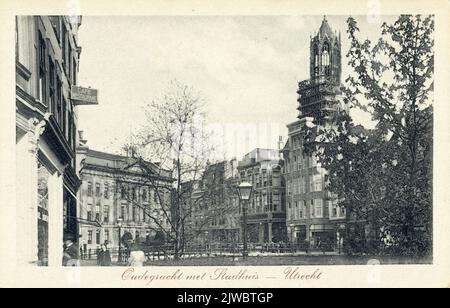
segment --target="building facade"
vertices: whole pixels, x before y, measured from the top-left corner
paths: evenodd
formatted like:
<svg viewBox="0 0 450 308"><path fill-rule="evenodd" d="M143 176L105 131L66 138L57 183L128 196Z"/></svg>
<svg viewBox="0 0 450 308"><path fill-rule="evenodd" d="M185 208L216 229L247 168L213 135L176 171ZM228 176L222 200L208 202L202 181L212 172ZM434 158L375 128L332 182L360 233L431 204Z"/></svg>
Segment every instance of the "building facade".
<svg viewBox="0 0 450 308"><path fill-rule="evenodd" d="M340 36L333 32L325 17L318 32L310 41L310 79L300 82L298 91L299 97L299 120L288 125L289 135L283 154L285 162L284 169L284 175L286 182L286 196L287 232L291 242L298 244L306 244L313 249L322 249L326 247L330 249L339 249L342 245L345 226L345 210L338 207L335 199L326 190L326 173L317 160L315 153L305 152L304 135L307 129L319 125L331 125L330 116L341 108L345 108L341 104L339 99L341 95L341 45Z"/></svg>
<svg viewBox="0 0 450 308"><path fill-rule="evenodd" d="M193 230L196 235L193 242L197 244L220 243L229 244L238 243L241 237L241 222L239 208L239 202L236 188L237 186L237 159L225 161L208 165L202 175L201 179L196 182L193 188L192 199L192 206L194 206L190 220Z"/></svg>
<svg viewBox="0 0 450 308"><path fill-rule="evenodd" d="M249 241L255 243L268 243L286 241L286 226L285 191L285 186L282 172L283 168L283 164L279 150L265 149L255 149L244 157L238 164L239 178L239 182L247 182L253 184L253 192L248 207L248 216L247 223Z"/></svg>
<svg viewBox="0 0 450 308"><path fill-rule="evenodd" d="M82 184L78 194L79 204L78 210L79 218L80 247L86 252L90 250L94 251L106 243L110 249L116 249L127 240L131 240L136 243L142 244L157 241L161 244L168 239L171 231L171 202L172 182L171 173L154 164L147 162L145 168L135 162L133 158L125 156L112 154L91 150L85 144L81 143L77 151L77 156L80 163L80 177ZM121 241L119 237L119 230L121 235Z"/></svg>
<svg viewBox="0 0 450 308"><path fill-rule="evenodd" d="M78 31L82 20L80 16L16 16L15 28L16 46L15 58L16 62L16 136L17 218L17 262L21 265L61 266L62 262L63 234L77 235L76 204L76 196L80 183L76 170L76 157L75 152L77 124L76 102L72 99L71 90L76 86L81 50L78 44Z"/></svg>

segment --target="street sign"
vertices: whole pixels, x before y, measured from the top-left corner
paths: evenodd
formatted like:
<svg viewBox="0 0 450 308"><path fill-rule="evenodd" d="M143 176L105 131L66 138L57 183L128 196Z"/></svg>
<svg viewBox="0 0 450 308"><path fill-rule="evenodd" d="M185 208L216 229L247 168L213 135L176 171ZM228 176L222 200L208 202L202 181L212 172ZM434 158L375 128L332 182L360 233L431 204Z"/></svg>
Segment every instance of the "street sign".
<svg viewBox="0 0 450 308"><path fill-rule="evenodd" d="M72 86L71 89L71 98L73 101L75 106L76 105L97 105L98 103L98 90L96 89L88 88L77 86Z"/></svg>

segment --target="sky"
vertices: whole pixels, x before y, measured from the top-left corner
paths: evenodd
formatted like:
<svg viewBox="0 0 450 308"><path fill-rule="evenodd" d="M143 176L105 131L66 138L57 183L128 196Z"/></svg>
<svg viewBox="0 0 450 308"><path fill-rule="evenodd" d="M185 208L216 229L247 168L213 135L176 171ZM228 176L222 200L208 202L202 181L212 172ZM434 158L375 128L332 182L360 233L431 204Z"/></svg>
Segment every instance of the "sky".
<svg viewBox="0 0 450 308"><path fill-rule="evenodd" d="M79 85L99 89L99 105L78 107L78 129L84 131L90 148L117 154L132 131L137 129L145 121L142 108L165 91L173 79L190 86L200 93L206 104L207 121L215 133L212 142L217 145L223 158L241 157L255 148L278 148L279 135L285 141L287 137L286 125L297 120L297 92L298 82L309 78L309 39L319 28L324 16L84 16L79 32L79 44L82 48L79 72ZM395 20L390 16L356 16L363 38L377 39L380 33L381 22ZM346 16L326 16L331 28L342 35L342 55L346 54L349 47L346 31ZM369 117L361 112L353 112L354 121L369 127L373 126ZM343 81L349 72L345 57L342 59ZM237 137L243 130L249 132L242 140Z"/></svg>

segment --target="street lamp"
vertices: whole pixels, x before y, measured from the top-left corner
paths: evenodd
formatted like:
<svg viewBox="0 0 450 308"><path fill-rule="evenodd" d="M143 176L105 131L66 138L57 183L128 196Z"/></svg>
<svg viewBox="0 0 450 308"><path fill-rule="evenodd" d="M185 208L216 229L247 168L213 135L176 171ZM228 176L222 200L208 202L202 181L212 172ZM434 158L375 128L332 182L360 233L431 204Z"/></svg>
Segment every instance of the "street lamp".
<svg viewBox="0 0 450 308"><path fill-rule="evenodd" d="M253 187L251 183L246 182L242 182L238 187L239 202L241 206L241 202L242 204L243 216L243 258L246 259L248 255L247 244L247 215L248 203L251 197Z"/></svg>
<svg viewBox="0 0 450 308"><path fill-rule="evenodd" d="M124 221L120 218L117 219L117 224L119 233L119 237L118 246L119 244L118 253L118 262L120 263L122 261L122 257L121 242L121 235L122 221Z"/></svg>

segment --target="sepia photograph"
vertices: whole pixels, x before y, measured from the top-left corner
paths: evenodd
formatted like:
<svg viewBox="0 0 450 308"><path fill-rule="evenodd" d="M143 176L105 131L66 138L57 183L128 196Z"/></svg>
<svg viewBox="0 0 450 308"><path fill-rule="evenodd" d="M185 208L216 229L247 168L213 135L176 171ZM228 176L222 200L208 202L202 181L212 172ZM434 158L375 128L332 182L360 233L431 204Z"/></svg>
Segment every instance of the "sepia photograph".
<svg viewBox="0 0 450 308"><path fill-rule="evenodd" d="M64 16L16 16L16 120L17 192L17 215L22 236L17 260L20 264L79 266L330 265L364 264L375 259L384 264L413 264L432 263L433 231L432 183L434 51L434 15L326 16Z"/></svg>
<svg viewBox="0 0 450 308"><path fill-rule="evenodd" d="M0 286L59 287L121 287L177 288L170 298L178 303L273 302L285 297L269 290L248 294L252 288L449 286L450 269L448 190L450 131L448 96L449 66L448 1L432 0L428 3L373 0L336 3L327 0L299 2L290 0L206 1L103 1L67 0L29 4L1 1L0 58L2 105L0 137ZM212 292L196 293L190 288L217 288ZM219 293L223 288L248 288L242 291Z"/></svg>

